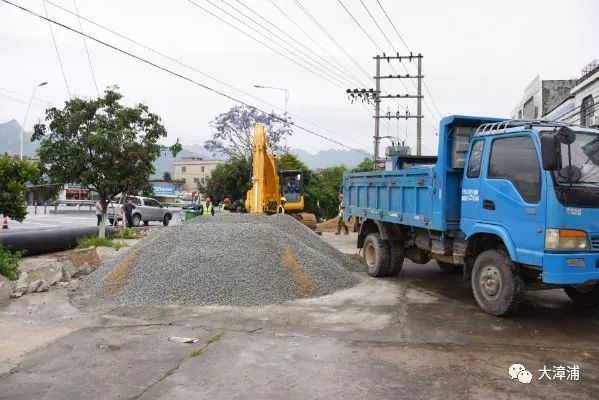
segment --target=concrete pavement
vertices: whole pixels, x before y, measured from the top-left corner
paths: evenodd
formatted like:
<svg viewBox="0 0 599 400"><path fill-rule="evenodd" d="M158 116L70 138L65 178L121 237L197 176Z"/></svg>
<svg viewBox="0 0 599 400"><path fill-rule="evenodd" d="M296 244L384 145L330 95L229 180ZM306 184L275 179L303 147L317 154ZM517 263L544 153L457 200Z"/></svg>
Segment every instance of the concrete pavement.
<svg viewBox="0 0 599 400"><path fill-rule="evenodd" d="M37 343L18 354L1 360L6 372L0 376L0 399L309 399L491 399L557 398L564 399L594 399L599 388L599 351L596 346L599 328L599 312L595 309L578 309L559 291L533 293L528 296L520 314L511 318L495 318L478 310L467 287L458 276L441 273L433 262L423 267L408 262L399 278L374 279L364 276L359 286L324 297L255 308L215 307L182 308L176 305L160 309L127 309L114 304L97 303L92 299L72 298L70 304L66 291L55 291L19 299L0 312L0 336L27 328L22 341ZM577 365L580 369L580 380L539 380L540 369ZM508 367L514 363L523 364L533 375L533 381L527 385L509 378ZM355 252L353 235L336 237L326 234L322 238L351 253ZM167 341L169 336L196 337L199 343L185 344Z"/></svg>

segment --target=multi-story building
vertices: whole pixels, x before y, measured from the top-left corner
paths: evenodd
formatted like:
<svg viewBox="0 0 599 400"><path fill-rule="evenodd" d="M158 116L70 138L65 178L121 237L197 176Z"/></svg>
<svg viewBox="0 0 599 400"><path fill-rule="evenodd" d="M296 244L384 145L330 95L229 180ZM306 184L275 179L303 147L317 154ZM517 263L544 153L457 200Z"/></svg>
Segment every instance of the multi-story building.
<svg viewBox="0 0 599 400"><path fill-rule="evenodd" d="M536 120L547 114L557 106L569 98L571 89L576 86L577 80L573 79L567 80L542 80L538 75L525 89L523 97L518 104L513 110L511 114L512 119Z"/></svg>
<svg viewBox="0 0 599 400"><path fill-rule="evenodd" d="M207 179L218 164L225 163L221 160L208 160L198 157L185 157L174 162L174 169L173 180L177 185L177 189L181 192L197 192L199 184L205 184Z"/></svg>
<svg viewBox="0 0 599 400"><path fill-rule="evenodd" d="M527 88L523 99L513 112L512 119L532 119L557 120L585 126L599 126L599 58L589 63L582 69L580 78L571 80L553 81L542 81L537 77Z"/></svg>

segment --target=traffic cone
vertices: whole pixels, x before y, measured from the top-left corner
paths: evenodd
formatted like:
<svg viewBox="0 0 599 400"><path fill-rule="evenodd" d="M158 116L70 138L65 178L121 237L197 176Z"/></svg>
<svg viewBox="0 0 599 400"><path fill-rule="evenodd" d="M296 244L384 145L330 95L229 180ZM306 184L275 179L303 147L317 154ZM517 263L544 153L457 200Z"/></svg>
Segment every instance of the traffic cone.
<svg viewBox="0 0 599 400"><path fill-rule="evenodd" d="M8 229L8 218L5 216L3 220L2 227L2 229Z"/></svg>

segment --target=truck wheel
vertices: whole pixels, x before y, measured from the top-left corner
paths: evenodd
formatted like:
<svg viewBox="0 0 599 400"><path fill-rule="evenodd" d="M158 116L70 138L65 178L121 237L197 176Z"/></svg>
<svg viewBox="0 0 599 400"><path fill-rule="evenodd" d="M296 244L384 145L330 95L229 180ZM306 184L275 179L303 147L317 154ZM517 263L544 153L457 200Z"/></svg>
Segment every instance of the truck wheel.
<svg viewBox="0 0 599 400"><path fill-rule="evenodd" d="M132 216L132 220L133 226L138 227L140 225L141 221L141 216L138 214L136 214Z"/></svg>
<svg viewBox="0 0 599 400"><path fill-rule="evenodd" d="M379 233L371 233L365 239L363 247L363 257L367 267L367 274L373 277L380 277L387 276L389 270L390 256L389 244L388 241L382 240Z"/></svg>
<svg viewBox="0 0 599 400"><path fill-rule="evenodd" d="M436 260L439 267L443 272L456 274L462 272L462 266L452 264L445 262Z"/></svg>
<svg viewBox="0 0 599 400"><path fill-rule="evenodd" d="M565 293L577 304L587 307L591 307L599 305L599 284L596 283L591 285L576 285L568 286L564 288Z"/></svg>
<svg viewBox="0 0 599 400"><path fill-rule="evenodd" d="M509 256L504 250L493 249L484 251L477 256L472 271L472 287L474 296L480 308L484 311L492 315L501 316L512 314L516 312L519 306L525 291L525 286L523 280L514 269L514 265Z"/></svg>
<svg viewBox="0 0 599 400"><path fill-rule="evenodd" d="M163 226L168 226L171 218L172 217L168 214L166 214L163 218Z"/></svg>
<svg viewBox="0 0 599 400"><path fill-rule="evenodd" d="M387 276L393 277L398 275L401 271L403 266L404 258L404 253L403 242L397 241L390 241L390 258L389 271Z"/></svg>

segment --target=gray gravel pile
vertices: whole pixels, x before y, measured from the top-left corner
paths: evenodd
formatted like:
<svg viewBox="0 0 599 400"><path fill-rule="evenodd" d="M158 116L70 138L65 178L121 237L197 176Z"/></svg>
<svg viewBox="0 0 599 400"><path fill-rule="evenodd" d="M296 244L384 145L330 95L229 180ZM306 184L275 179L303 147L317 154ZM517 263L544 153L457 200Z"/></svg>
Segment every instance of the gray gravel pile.
<svg viewBox="0 0 599 400"><path fill-rule="evenodd" d="M358 262L344 255L326 243L299 222L286 215L267 216L263 215L229 214L210 217L200 216L177 226L168 227L147 237L131 249L127 254L120 256L88 277L82 288L85 294L109 298L122 304L138 306L178 304L187 305L206 305L211 304L248 306L271 304L299 298L319 296L356 285L359 279L351 270L363 270Z"/></svg>

